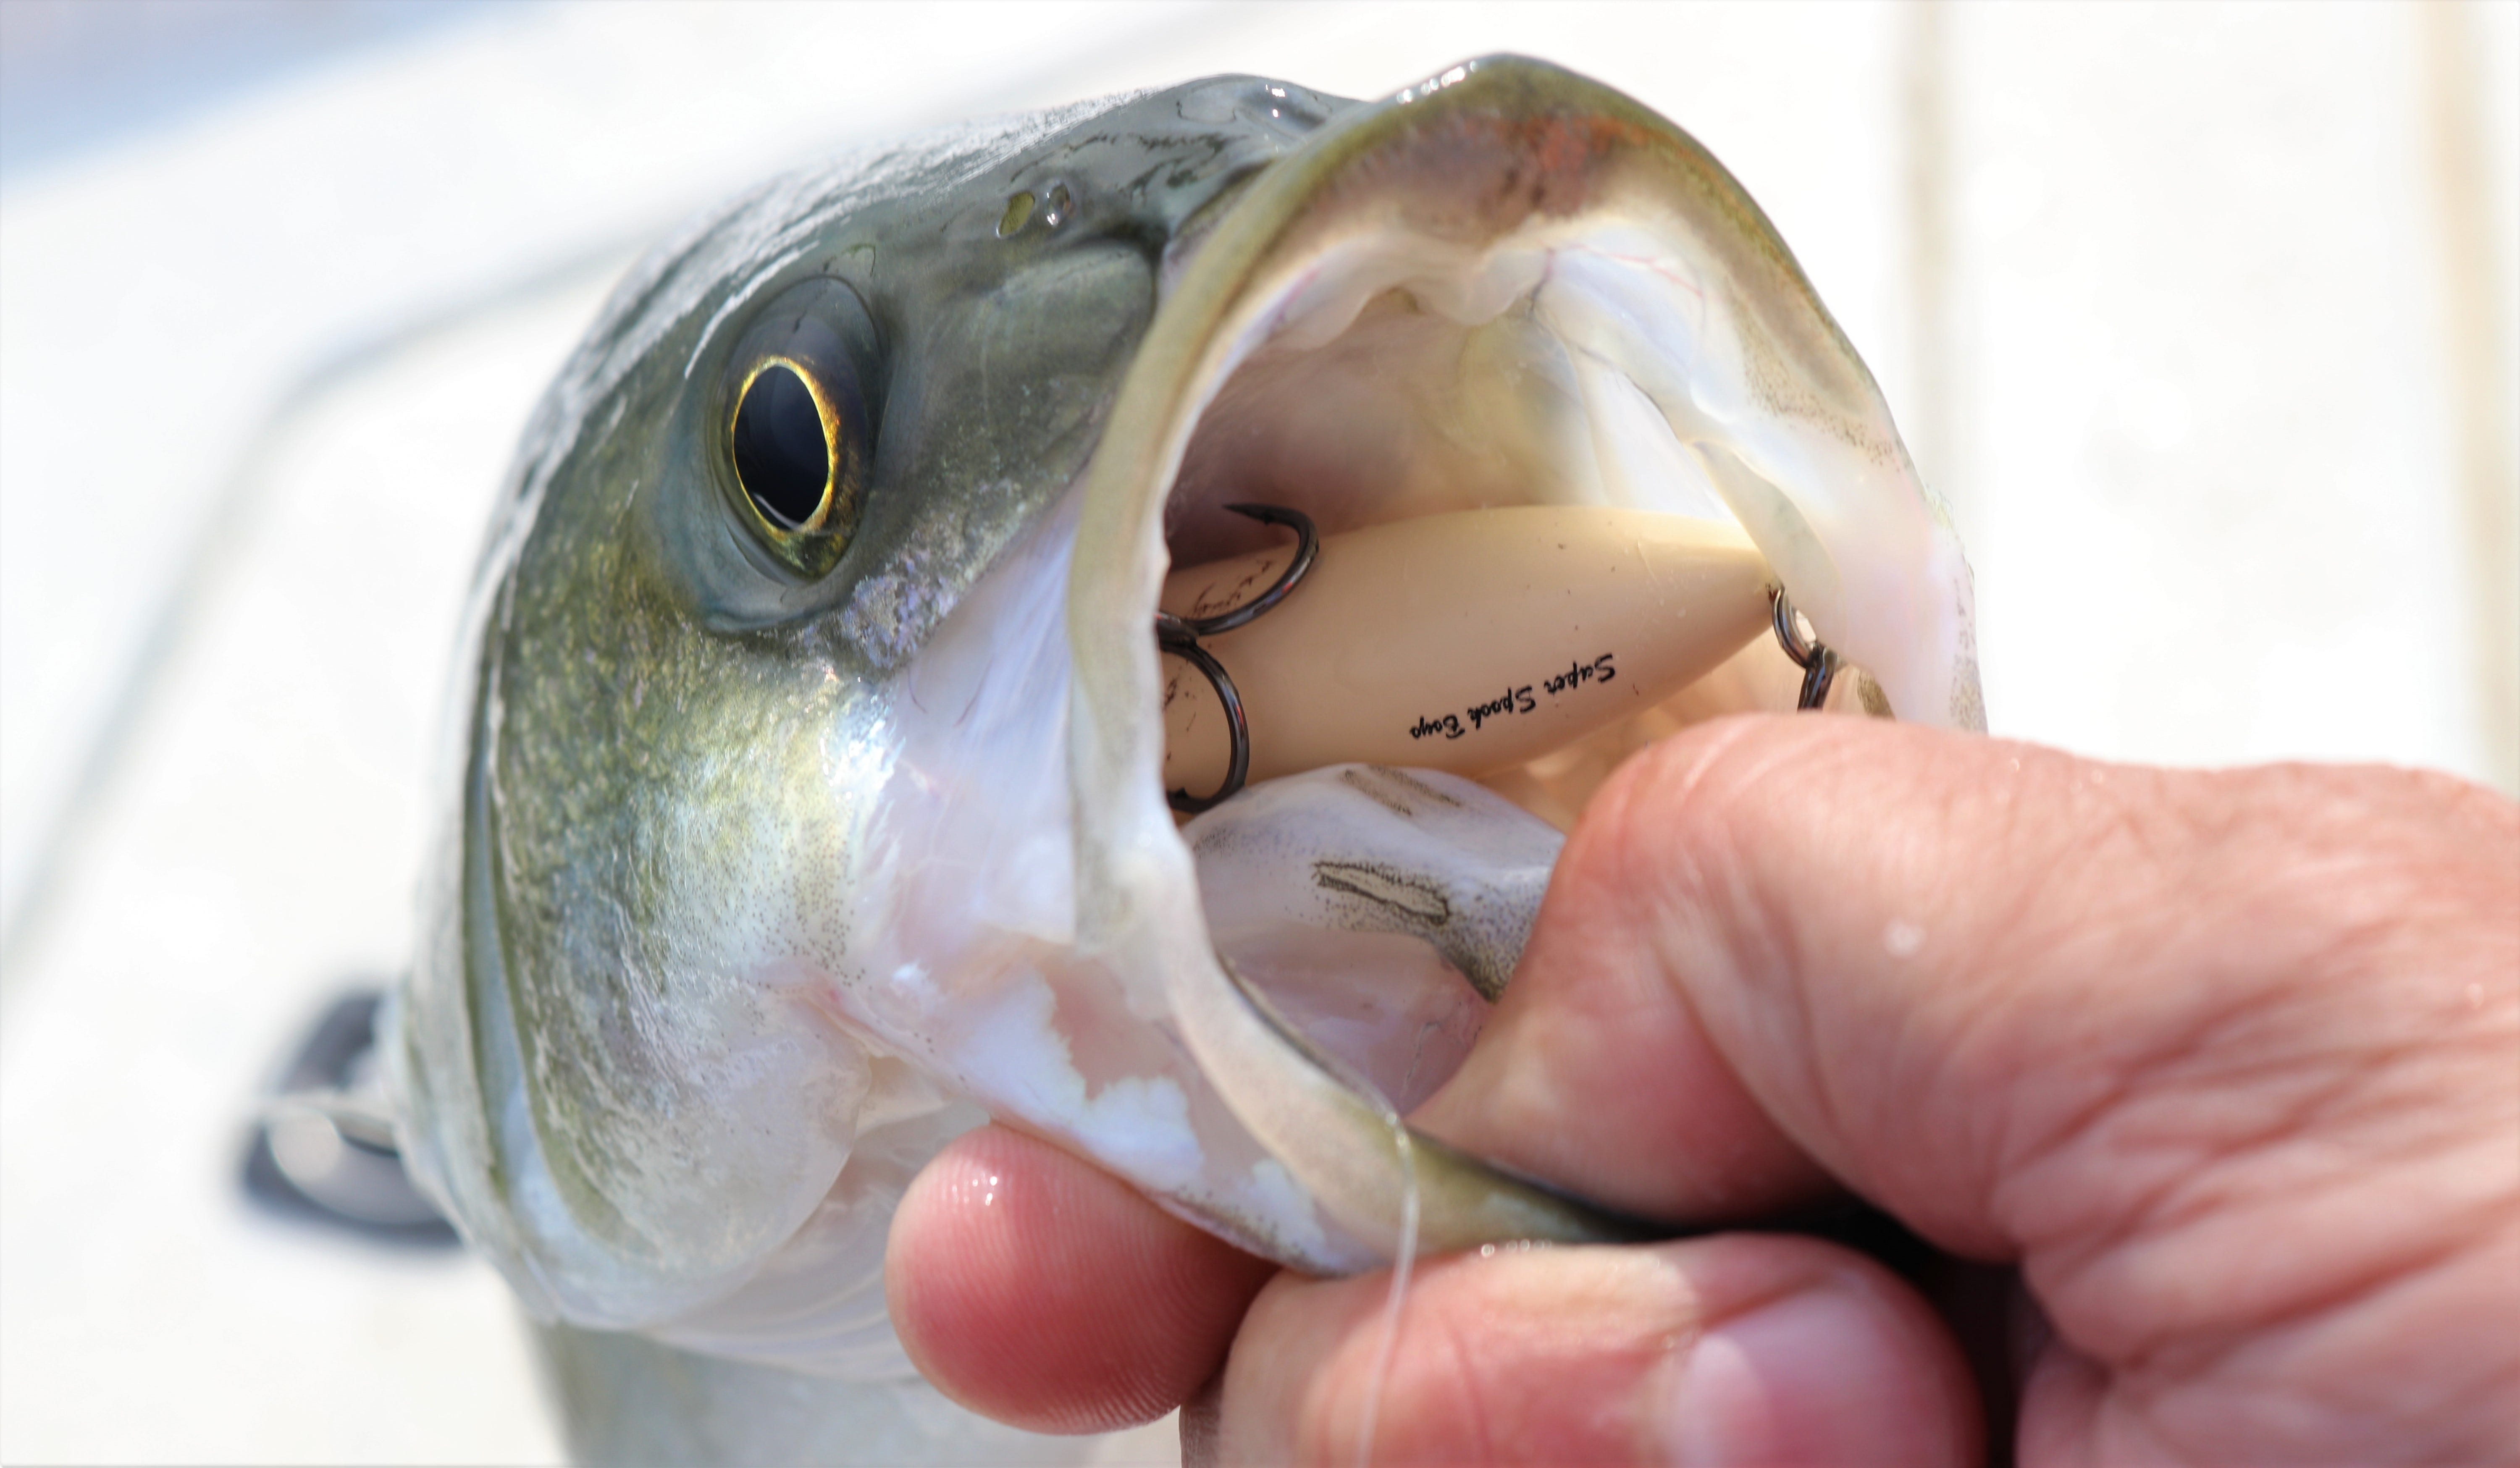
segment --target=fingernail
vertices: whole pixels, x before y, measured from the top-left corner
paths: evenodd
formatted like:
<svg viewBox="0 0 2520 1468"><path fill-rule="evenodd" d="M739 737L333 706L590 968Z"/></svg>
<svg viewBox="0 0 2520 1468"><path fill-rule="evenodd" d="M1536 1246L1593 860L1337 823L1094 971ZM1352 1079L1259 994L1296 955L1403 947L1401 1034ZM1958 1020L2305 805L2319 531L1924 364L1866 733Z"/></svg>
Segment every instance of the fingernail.
<svg viewBox="0 0 2520 1468"><path fill-rule="evenodd" d="M1674 1365L1679 1375L1664 1402L1663 1436L1668 1461L1682 1468L1767 1468L1771 1465L1948 1461L1931 1445L1891 1442L1917 1424L1917 1404L1899 1400L1913 1374L1900 1357L1914 1345L1902 1339L1881 1306L1846 1283L1828 1282L1796 1293L1712 1327Z"/></svg>

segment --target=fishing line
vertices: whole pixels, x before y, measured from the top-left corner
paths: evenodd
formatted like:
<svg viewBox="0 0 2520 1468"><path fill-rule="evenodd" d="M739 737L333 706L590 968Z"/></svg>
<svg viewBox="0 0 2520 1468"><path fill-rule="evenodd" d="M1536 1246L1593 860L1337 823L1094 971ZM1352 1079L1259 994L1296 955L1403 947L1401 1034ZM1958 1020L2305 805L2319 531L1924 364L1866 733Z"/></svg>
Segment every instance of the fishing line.
<svg viewBox="0 0 2520 1468"><path fill-rule="evenodd" d="M1368 1387L1355 1456L1358 1466L1370 1463L1383 1397L1401 1334L1406 1303L1420 1243L1422 1206L1416 1140L1400 1109L1381 1087L1355 1065L1327 1049L1293 1025L1221 950L1210 950L1230 989L1271 1032L1357 1099L1371 1106L1392 1139L1393 1157L1400 1173L1401 1211L1388 1290Z"/></svg>
<svg viewBox="0 0 2520 1468"><path fill-rule="evenodd" d="M1394 1105L1377 1090L1373 1091L1390 1131L1403 1179L1402 1221L1376 1349L1367 1382L1368 1394L1354 1459L1358 1468L1370 1467L1382 1398L1403 1326L1405 1308L1419 1241L1420 1196L1413 1142L1407 1126Z"/></svg>

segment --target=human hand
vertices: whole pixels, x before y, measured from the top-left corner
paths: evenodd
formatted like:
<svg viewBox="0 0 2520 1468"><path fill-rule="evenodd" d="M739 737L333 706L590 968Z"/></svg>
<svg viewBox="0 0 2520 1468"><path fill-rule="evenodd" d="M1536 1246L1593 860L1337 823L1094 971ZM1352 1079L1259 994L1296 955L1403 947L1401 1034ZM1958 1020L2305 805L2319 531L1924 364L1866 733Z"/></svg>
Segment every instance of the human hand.
<svg viewBox="0 0 2520 1468"><path fill-rule="evenodd" d="M2201 774L2104 766L2032 747L1849 719L1738 719L1695 730L1635 759L1598 795L1569 840L1518 974L1466 1065L1416 1119L1435 1134L1608 1206L1676 1223L1754 1221L1851 1189L1951 1255L2016 1266L2047 1330L2028 1339L2017 1411L2020 1462L2513 1461L2520 1449L2520 807L2447 778L2382 770L2295 767ZM1919 1292L1868 1258L1808 1236L1739 1231L1639 1247L1508 1250L1421 1265L1376 1407L1375 1461L1974 1462L1984 1453L1982 1393L2012 1389L1969 1372L1950 1324ZM930 1379L974 1408L1037 1430L1085 1431L1148 1419L1200 1392L1195 1448L1238 1462L1355 1457L1389 1276L1326 1281L1280 1273L1173 1220L1113 1179L1042 1143L993 1127L963 1138L922 1175L897 1215L887 1274L896 1323Z"/></svg>

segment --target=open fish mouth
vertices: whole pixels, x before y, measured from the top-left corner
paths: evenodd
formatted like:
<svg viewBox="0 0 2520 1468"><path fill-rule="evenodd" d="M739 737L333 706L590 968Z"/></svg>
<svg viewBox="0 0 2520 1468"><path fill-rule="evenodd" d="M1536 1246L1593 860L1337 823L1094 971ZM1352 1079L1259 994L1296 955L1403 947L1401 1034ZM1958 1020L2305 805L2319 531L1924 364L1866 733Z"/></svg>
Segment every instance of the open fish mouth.
<svg viewBox="0 0 2520 1468"><path fill-rule="evenodd" d="M1402 1133L1396 1115L1450 1074L1518 950L1557 843L1536 811L1563 822L1627 748L1693 717L1792 703L1799 672L1769 637L1767 592L1779 588L1857 667L1839 701L1958 728L1980 726L1965 562L1915 476L1874 383L1756 205L1694 140L1620 94L1544 64L1509 58L1470 64L1334 121L1193 223L1167 259L1165 292L1073 500L968 599L909 672L921 705L953 713L907 734L903 767L932 798L875 849L924 854L893 869L955 875L863 884L862 927L915 937L899 961L927 985L949 931L994 933L997 999L951 1020L896 1012L878 985L853 998L854 1018L889 1034L917 1029L932 1059L999 1115L1093 1156L1209 1227L1303 1268L1347 1269L1389 1259L1407 1227L1437 1249L1512 1236L1588 1236L1617 1225ZM1296 512L1323 535L1317 569L1271 617L1317 598L1312 626L1243 663L1253 760L1277 776L1177 832L1184 789L1208 790L1227 730L1166 715L1203 691L1148 631L1191 564L1239 566L1229 587L1265 585L1288 556L1285 532L1228 510L1256 504ZM1454 742L1589 697L1598 708L1482 761ZM1661 685L1593 683L1695 638L1694 661ZM1380 555L1381 584L1328 587L1332 562ZM1554 610L1553 628L1501 655L1497 630ZM1608 544L1605 559L1563 554L1568 530Z"/></svg>

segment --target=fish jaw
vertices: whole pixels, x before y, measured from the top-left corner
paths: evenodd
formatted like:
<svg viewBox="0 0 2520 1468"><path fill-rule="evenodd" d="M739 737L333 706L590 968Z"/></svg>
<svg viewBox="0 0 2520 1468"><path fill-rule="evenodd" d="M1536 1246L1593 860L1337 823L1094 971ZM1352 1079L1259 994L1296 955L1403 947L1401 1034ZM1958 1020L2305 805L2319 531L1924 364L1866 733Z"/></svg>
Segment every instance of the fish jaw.
<svg viewBox="0 0 2520 1468"><path fill-rule="evenodd" d="M1510 57L1472 62L1336 120L1253 183L1169 274L1169 289L1115 403L1084 486L1065 608L1074 672L1070 726L1080 950L1094 953L1129 986L1129 1008L1165 1017L1228 1107L1317 1204L1319 1219L1240 1219L1236 1233L1276 1239L1329 1230L1389 1259L1410 1220L1430 1248L1513 1236L1598 1237L1603 1222L1414 1143L1389 1106L1330 1073L1222 967L1201 914L1196 870L1163 796L1158 654L1145 632L1178 535L1177 482L1205 411L1260 352L1326 344L1390 290L1408 290L1421 310L1474 326L1519 305L1590 371L1624 378L1696 462L1702 486L1745 528L1822 639L1868 669L1901 716L1949 727L1980 728L1969 574L1946 516L1917 479L1872 379L1756 204L1693 139L1621 94L1545 64ZM1295 1258L1306 1268L1339 1268L1346 1258Z"/></svg>

